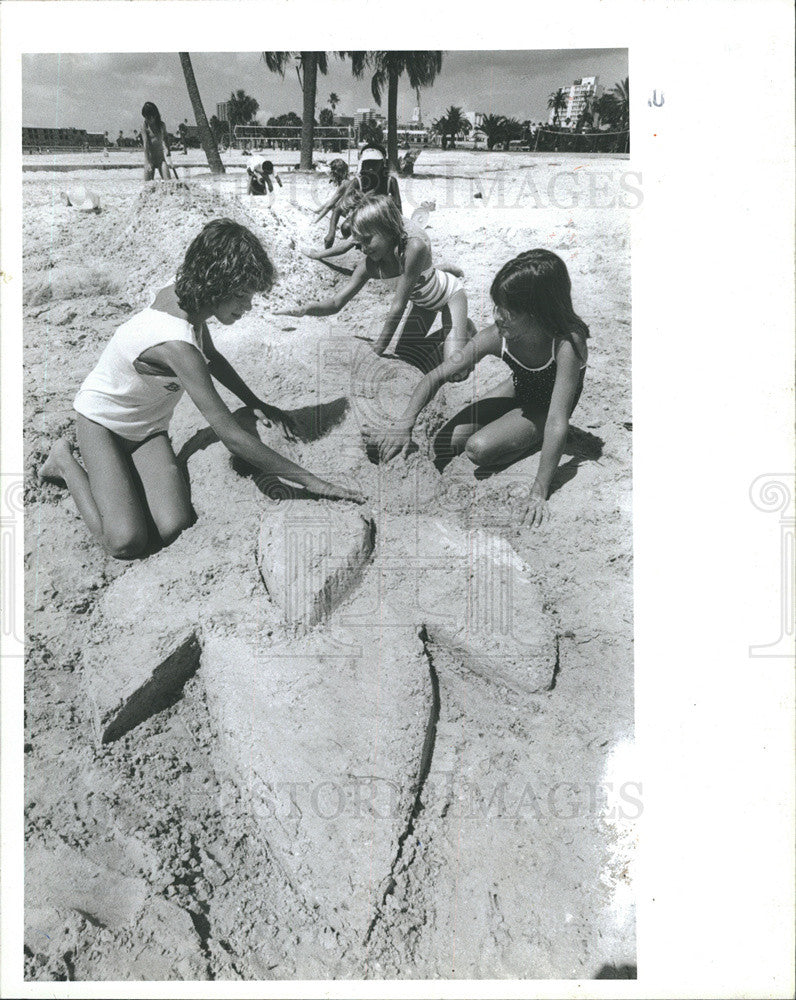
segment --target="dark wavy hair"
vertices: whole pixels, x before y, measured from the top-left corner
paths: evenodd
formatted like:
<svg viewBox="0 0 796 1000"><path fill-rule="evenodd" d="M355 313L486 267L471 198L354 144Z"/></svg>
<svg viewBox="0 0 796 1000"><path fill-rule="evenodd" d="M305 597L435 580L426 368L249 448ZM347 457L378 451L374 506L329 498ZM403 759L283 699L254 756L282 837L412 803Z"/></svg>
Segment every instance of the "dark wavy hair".
<svg viewBox="0 0 796 1000"><path fill-rule="evenodd" d="M585 322L574 312L571 296L571 282L565 263L556 254L544 249L533 249L520 254L505 264L497 273L490 288L490 295L497 306L513 312L532 316L556 335L568 339L578 355L583 361L583 345L578 343L578 339L586 340L589 336L589 329Z"/></svg>
<svg viewBox="0 0 796 1000"><path fill-rule="evenodd" d="M228 218L219 218L208 223L191 243L176 276L175 291L180 306L189 316L245 290L263 292L271 288L275 275L274 267L265 249L259 240L250 230Z"/></svg>
<svg viewBox="0 0 796 1000"><path fill-rule="evenodd" d="M154 119L158 125L161 123L161 117L157 106L152 102L146 101L142 108L142 117L145 119Z"/></svg>
<svg viewBox="0 0 796 1000"><path fill-rule="evenodd" d="M329 162L330 174L330 182L339 185L349 176L349 167L345 160L341 158L335 158Z"/></svg>

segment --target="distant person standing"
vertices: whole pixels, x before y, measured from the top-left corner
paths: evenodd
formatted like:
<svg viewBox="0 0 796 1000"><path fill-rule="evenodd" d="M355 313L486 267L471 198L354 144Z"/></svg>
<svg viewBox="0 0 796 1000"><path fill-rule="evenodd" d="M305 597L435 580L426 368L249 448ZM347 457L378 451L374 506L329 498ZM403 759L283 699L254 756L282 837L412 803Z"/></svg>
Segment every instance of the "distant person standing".
<svg viewBox="0 0 796 1000"><path fill-rule="evenodd" d="M160 116L157 106L151 102L146 102L142 107L143 125L142 135L145 158L145 182L153 179L157 170L165 181L171 179L171 156L166 128Z"/></svg>

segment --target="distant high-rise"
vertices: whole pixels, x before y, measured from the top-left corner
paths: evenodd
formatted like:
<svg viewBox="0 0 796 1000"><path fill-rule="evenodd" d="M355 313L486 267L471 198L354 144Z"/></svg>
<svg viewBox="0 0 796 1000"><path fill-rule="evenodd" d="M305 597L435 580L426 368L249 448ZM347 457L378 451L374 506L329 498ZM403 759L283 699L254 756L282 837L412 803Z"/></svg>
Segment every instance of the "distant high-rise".
<svg viewBox="0 0 796 1000"><path fill-rule="evenodd" d="M560 87L567 102L556 116L551 108L548 121L551 125L557 118L558 124L569 124L574 126L586 105L587 99L593 99L599 97L604 90L598 83L598 76L578 78L568 88Z"/></svg>
<svg viewBox="0 0 796 1000"><path fill-rule="evenodd" d="M360 108L355 111L354 118L354 125L359 126L367 121L372 121L383 126L385 120L383 116L369 108Z"/></svg>
<svg viewBox="0 0 796 1000"><path fill-rule="evenodd" d="M479 112L467 110L462 111L462 117L468 120L472 129L480 128L482 124L484 116L484 112Z"/></svg>
<svg viewBox="0 0 796 1000"><path fill-rule="evenodd" d="M225 122L228 120L228 102L222 102L217 104L216 116L220 122Z"/></svg>

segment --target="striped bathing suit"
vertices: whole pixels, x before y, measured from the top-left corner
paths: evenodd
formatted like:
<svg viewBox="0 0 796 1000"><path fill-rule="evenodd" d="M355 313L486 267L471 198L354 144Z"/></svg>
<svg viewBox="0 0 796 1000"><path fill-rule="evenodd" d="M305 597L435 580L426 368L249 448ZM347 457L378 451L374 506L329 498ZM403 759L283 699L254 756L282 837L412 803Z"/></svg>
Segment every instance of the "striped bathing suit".
<svg viewBox="0 0 796 1000"><path fill-rule="evenodd" d="M409 296L411 302L419 307L433 311L439 311L447 304L455 293L465 287L459 278L448 272L439 270L432 265L422 271ZM406 221L407 237L420 239L430 251L430 240L425 231L410 221ZM405 251L397 255L402 274L405 267ZM381 275L381 267L379 263L379 274Z"/></svg>
<svg viewBox="0 0 796 1000"><path fill-rule="evenodd" d="M511 355L503 337L500 357L508 364L512 372L516 398L525 407L535 409L549 409L557 374L557 364L555 358L556 343L553 341L551 357L544 366L534 369L528 368ZM586 364L581 365L576 394L570 412L574 411L581 394L584 383Z"/></svg>
<svg viewBox="0 0 796 1000"><path fill-rule="evenodd" d="M455 293L463 288L463 284L458 277L447 272L432 267L421 273L419 280L410 293L410 300L417 306L435 311L441 310Z"/></svg>

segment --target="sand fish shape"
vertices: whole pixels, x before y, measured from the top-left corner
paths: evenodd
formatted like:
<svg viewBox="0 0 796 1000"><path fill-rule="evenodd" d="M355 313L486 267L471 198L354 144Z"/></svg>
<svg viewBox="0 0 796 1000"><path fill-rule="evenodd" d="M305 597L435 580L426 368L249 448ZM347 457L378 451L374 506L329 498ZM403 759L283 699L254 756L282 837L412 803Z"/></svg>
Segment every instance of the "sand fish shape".
<svg viewBox="0 0 796 1000"><path fill-rule="evenodd" d="M247 811L256 818L277 863L299 896L343 939L362 941L390 885L393 869L408 827L423 772L426 735L434 714L433 689L423 643L415 628L394 629L390 641L379 641L371 629L326 628L321 632L273 644L255 629L205 634L201 671L220 742L219 752L229 766Z"/></svg>

